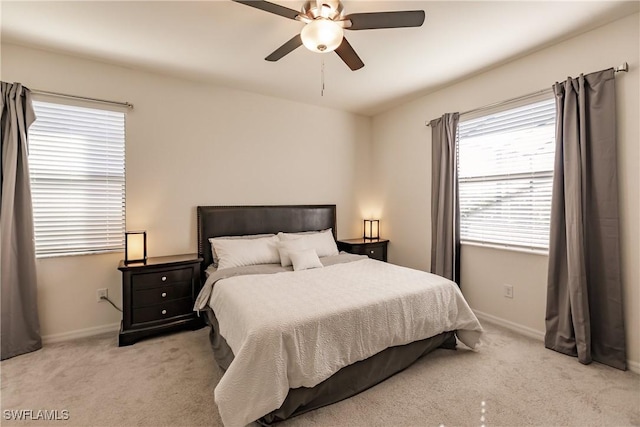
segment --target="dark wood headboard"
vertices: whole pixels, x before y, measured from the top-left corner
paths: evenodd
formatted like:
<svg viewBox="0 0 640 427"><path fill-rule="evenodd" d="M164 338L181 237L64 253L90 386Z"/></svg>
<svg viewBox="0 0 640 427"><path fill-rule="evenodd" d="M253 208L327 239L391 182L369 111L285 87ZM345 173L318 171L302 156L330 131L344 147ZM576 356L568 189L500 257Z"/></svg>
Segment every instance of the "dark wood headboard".
<svg viewBox="0 0 640 427"><path fill-rule="evenodd" d="M336 205L279 205L275 206L197 206L198 255L203 258L202 269L206 269L212 262L211 246L208 239L214 237L286 232L317 231L332 228L334 237L337 238L336 223Z"/></svg>

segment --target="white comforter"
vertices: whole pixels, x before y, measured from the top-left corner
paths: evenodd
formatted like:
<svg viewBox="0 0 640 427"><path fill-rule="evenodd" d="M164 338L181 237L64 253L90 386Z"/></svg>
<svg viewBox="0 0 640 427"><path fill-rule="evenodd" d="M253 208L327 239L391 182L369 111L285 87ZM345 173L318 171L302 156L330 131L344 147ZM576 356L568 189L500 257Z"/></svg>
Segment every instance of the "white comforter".
<svg viewBox="0 0 640 427"><path fill-rule="evenodd" d="M233 351L235 358L215 389L215 399L225 426L243 426L280 407L290 388L313 387L344 367L369 357L387 348L427 338L446 331L457 330L458 339L471 348L476 348L483 330L455 283L436 275L367 259L310 270L232 277L216 282L209 301L218 319L220 332Z"/></svg>

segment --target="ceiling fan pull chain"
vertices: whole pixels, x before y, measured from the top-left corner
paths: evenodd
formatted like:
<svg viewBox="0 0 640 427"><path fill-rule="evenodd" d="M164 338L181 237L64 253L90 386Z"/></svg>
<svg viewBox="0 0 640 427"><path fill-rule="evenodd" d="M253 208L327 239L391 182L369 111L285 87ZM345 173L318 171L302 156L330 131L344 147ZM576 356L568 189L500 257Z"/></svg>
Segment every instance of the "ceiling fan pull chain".
<svg viewBox="0 0 640 427"><path fill-rule="evenodd" d="M325 82L325 67L324 58L322 58L321 61L321 96L324 96Z"/></svg>

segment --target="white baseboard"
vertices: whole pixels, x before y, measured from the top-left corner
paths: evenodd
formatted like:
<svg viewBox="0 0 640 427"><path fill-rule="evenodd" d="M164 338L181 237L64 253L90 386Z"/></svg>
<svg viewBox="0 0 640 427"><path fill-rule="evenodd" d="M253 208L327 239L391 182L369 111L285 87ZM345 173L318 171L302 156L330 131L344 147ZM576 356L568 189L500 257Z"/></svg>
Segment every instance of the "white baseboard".
<svg viewBox="0 0 640 427"><path fill-rule="evenodd" d="M640 374L640 363L635 361L629 360L627 360L627 366L630 371Z"/></svg>
<svg viewBox="0 0 640 427"><path fill-rule="evenodd" d="M476 310L473 311L480 321L484 320L504 327L508 329L526 336L540 341L544 341L544 337L545 333L519 324L511 321Z"/></svg>
<svg viewBox="0 0 640 427"><path fill-rule="evenodd" d="M44 344L48 344L66 341L75 339L88 337L110 332L117 332L120 327L120 322L116 323L110 324L100 326L82 329L61 333L42 336L42 340Z"/></svg>
<svg viewBox="0 0 640 427"><path fill-rule="evenodd" d="M496 324L518 333L543 342L545 333L516 323L511 321L476 310L472 310L476 315L479 320ZM627 368L632 372L640 374L640 363L632 360L627 360Z"/></svg>

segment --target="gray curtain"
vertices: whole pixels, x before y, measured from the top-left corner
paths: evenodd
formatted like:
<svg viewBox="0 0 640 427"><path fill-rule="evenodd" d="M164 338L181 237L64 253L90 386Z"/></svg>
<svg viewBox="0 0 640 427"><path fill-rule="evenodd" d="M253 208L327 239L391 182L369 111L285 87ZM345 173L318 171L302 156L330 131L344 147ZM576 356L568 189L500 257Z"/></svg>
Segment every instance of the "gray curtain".
<svg viewBox="0 0 640 427"><path fill-rule="evenodd" d="M35 119L29 90L20 84L0 82L1 96L0 105L1 109L0 124L1 158L0 169L0 212L1 322L1 360L42 348L37 307L37 290L33 220L28 161L28 128Z"/></svg>
<svg viewBox="0 0 640 427"><path fill-rule="evenodd" d="M432 131L432 181L431 204L432 235L431 256L431 272L455 281L459 286L460 266L459 260L460 246L459 221L459 203L456 152L456 135L459 118L459 113L447 113L440 118L432 120L430 124Z"/></svg>
<svg viewBox="0 0 640 427"><path fill-rule="evenodd" d="M545 346L556 351L577 357L581 363L587 364L594 360L621 369L626 369L625 336L623 317L619 244L615 95L614 69L609 69L555 84L553 88L556 98L556 149L551 217Z"/></svg>

